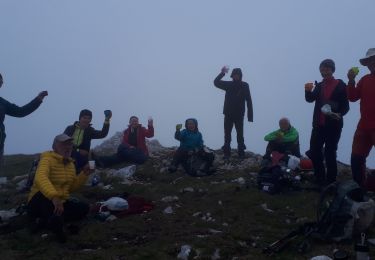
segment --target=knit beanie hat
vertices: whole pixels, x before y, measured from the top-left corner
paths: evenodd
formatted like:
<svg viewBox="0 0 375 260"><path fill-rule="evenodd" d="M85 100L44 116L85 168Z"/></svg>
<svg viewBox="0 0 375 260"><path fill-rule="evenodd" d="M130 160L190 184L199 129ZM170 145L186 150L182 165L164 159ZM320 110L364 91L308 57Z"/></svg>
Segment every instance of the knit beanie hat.
<svg viewBox="0 0 375 260"><path fill-rule="evenodd" d="M331 59L326 59L324 60L320 63L319 68L324 67L333 69L332 70L332 72L335 72L335 64L333 60Z"/></svg>
<svg viewBox="0 0 375 260"><path fill-rule="evenodd" d="M87 109L83 109L83 111L82 109L79 115L79 119L80 119L84 116L90 116L88 117L92 118L92 113L91 111Z"/></svg>

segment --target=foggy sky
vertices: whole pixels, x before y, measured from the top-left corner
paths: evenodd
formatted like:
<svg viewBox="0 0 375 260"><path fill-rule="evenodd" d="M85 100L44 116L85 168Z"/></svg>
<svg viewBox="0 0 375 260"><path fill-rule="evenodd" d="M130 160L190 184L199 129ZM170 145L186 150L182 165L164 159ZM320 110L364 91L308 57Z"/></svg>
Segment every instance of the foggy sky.
<svg viewBox="0 0 375 260"><path fill-rule="evenodd" d="M304 101L304 82L321 80L318 68L322 59L331 58L336 62L336 78L340 78L347 82L346 73L351 66L360 66L359 77L368 73L368 69L359 65L359 59L365 56L367 49L375 46L375 37L373 23L375 0L330 0L303 1L289 0L236 1L206 0L179 1L173 0L144 1L96 0L32 0L26 1L0 0L0 71L4 78L4 84L0 91L0 96L19 105L24 105L44 89L50 93L39 109L26 118L5 117L7 137L5 147L5 154L24 153L36 153L50 149L53 137L78 119L79 110L86 108L93 111L93 127L101 128L104 118L103 111L110 108L113 112L109 137L126 127L130 116L138 115L142 124L147 124L148 115L154 117L155 137L165 146L179 145L173 137L175 125L190 117L196 117L206 145L217 150L223 143L223 110L224 92L213 86L213 81L223 65L243 68L243 80L249 82L254 108L254 123L245 123L245 143L249 151L264 153L266 143L263 139L264 135L278 128L278 119L286 115L299 131L302 151L307 151L312 125L313 105ZM349 163L352 139L359 117L359 103L350 103L351 109L344 119L344 127L338 151L338 159ZM370 166L375 166L374 150L368 159ZM92 143L100 144L101 140Z"/></svg>

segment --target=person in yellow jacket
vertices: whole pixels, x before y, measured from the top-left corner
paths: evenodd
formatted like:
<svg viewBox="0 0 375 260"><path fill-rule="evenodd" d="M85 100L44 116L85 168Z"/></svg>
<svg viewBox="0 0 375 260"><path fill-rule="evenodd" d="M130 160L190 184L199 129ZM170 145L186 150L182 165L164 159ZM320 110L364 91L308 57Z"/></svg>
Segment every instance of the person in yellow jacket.
<svg viewBox="0 0 375 260"><path fill-rule="evenodd" d="M42 153L35 176L34 182L29 195L28 202L28 214L31 220L35 223L38 228L45 227L49 228L57 235L57 239L61 242L66 242L66 237L63 228L64 221L76 221L85 217L89 210L89 205L85 203L75 200L69 199L70 193L76 190L87 181L88 176L92 173L87 164L78 176L76 174L74 162L70 157L73 147L73 138L65 134L55 136L52 148L54 150Z"/></svg>

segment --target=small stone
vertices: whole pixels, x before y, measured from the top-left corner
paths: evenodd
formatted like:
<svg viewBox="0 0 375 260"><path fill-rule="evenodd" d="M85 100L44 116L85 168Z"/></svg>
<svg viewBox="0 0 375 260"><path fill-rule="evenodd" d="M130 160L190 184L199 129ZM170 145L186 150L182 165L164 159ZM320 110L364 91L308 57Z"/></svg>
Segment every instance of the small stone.
<svg viewBox="0 0 375 260"><path fill-rule="evenodd" d="M168 206L168 207L164 209L163 213L166 214L172 214L174 212L171 206Z"/></svg>

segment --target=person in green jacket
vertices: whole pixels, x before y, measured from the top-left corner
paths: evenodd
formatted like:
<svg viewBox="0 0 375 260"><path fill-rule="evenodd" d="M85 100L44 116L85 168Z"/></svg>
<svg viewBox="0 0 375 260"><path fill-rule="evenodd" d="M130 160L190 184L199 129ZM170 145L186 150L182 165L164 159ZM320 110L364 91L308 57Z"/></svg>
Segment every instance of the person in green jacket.
<svg viewBox="0 0 375 260"><path fill-rule="evenodd" d="M298 132L290 123L289 118L281 118L279 121L279 129L268 134L263 139L268 142L266 150L266 154L262 158L270 160L271 158L271 154L274 150L280 153L293 155L297 157L301 157L299 143L299 136Z"/></svg>

